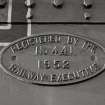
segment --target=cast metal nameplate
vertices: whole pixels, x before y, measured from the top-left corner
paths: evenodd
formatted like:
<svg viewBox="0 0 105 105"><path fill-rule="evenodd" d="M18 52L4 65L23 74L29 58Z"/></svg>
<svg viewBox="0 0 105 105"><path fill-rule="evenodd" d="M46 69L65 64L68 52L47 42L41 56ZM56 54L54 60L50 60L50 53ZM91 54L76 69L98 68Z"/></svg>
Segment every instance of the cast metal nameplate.
<svg viewBox="0 0 105 105"><path fill-rule="evenodd" d="M5 72L16 78L25 82L38 84L47 85L58 85L71 84L86 80L91 78L97 75L103 71L105 67L105 49L99 44L95 42L83 37L70 34L56 33L50 33L48 34L41 34L23 38L16 41L15 41L8 46L4 48L1 54L1 66Z"/></svg>

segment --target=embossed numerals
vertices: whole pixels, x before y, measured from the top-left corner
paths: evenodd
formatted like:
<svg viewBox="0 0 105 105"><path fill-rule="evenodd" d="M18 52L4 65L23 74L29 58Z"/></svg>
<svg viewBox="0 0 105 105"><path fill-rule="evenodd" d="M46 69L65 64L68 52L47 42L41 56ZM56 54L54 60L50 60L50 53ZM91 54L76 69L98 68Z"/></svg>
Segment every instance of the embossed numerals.
<svg viewBox="0 0 105 105"><path fill-rule="evenodd" d="M70 61L68 60L52 60L54 61L46 60L38 60L39 65L38 68L41 69L56 69L54 70L61 69L70 69Z"/></svg>
<svg viewBox="0 0 105 105"><path fill-rule="evenodd" d="M105 67L105 48L99 44L95 42L85 38L79 36L62 34L43 34L35 35L37 34L34 35L29 37L23 38L12 43L8 46L4 48L1 54L1 67L5 72L14 77L25 82L29 83L33 83L47 85L58 85L71 84L86 80L92 78L97 75L104 71ZM74 43L77 41L73 41L74 38L78 38L78 43ZM60 41L55 41L55 37L59 37ZM46 38L53 39L54 35L55 36L54 40L45 40ZM69 36L69 43L66 42L68 42L68 38Z"/></svg>

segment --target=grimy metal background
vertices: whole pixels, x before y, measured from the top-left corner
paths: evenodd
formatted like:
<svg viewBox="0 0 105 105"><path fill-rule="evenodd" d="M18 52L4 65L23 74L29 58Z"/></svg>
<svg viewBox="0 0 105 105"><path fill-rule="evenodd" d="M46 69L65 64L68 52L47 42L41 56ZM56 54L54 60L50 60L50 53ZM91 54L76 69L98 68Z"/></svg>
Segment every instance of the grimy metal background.
<svg viewBox="0 0 105 105"><path fill-rule="evenodd" d="M5 46L6 46L11 42L22 37L27 36L38 33L53 32L63 32L80 35L81 36L86 37L100 44L104 47L105 47L105 0L50 0L26 0L28 1L22 0L0 0L0 43L1 49ZM28 84L17 80L12 77L8 75L1 69L0 70L0 105L105 105L105 72L102 73L96 77L84 82L72 85L62 86L57 87L49 86L41 86Z"/></svg>

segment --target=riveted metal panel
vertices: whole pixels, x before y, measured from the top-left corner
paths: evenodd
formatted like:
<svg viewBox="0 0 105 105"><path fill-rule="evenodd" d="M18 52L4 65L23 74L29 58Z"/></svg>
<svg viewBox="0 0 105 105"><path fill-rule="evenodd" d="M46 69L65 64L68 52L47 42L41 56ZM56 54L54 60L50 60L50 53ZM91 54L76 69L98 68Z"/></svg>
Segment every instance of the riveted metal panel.
<svg viewBox="0 0 105 105"><path fill-rule="evenodd" d="M10 42L25 36L29 36L32 34L55 32L75 34L81 36L81 37L85 37L96 42L100 44L105 48L105 14L104 10L105 6L105 1L103 0L92 0L92 6L89 8L84 8L83 4L83 0L64 0L64 5L63 3L62 8L57 8L53 6L50 0L33 0L35 3L34 7L30 7L25 6L25 1L23 0L13 0L12 3L11 27L1 27L2 26L7 26L7 17L4 17L0 16L0 45L0 49L4 48L4 46L7 46ZM101 74L94 78L84 82L77 84L73 85L61 86L57 87L49 86L42 86L29 84L21 82L14 78L8 75L0 68L0 105L104 105L105 103L105 72L102 72ZM30 15L27 19L26 15L29 8L30 8L33 17L30 18ZM6 6L5 8L0 8L0 11L8 11L7 10ZM87 16L91 17L89 19L85 19L84 14L85 13L86 13L86 18ZM7 12L3 12L3 16L7 16Z"/></svg>

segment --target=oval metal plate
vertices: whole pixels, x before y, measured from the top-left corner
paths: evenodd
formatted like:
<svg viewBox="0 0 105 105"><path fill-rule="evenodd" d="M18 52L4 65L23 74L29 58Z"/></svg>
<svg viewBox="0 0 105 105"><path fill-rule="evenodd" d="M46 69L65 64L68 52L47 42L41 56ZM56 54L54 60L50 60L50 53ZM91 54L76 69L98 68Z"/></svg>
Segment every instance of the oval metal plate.
<svg viewBox="0 0 105 105"><path fill-rule="evenodd" d="M91 78L97 75L103 71L105 67L105 49L99 44L95 42L83 37L70 34L56 33L52 33L48 34L45 34L35 35L28 37L20 39L12 43L8 46L4 48L1 54L1 66L5 72L16 78L25 82L38 84L47 85L60 85L71 84L86 80Z"/></svg>

